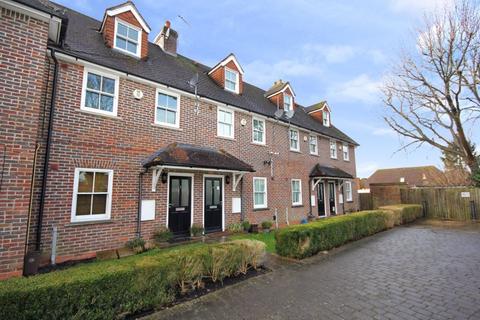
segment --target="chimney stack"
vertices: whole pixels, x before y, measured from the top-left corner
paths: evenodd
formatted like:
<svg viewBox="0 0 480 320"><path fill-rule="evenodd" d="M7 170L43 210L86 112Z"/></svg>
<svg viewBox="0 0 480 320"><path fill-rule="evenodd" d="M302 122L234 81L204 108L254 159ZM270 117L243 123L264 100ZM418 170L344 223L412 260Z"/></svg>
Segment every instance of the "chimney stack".
<svg viewBox="0 0 480 320"><path fill-rule="evenodd" d="M155 37L154 42L157 45L165 52L176 57L177 53L177 44L178 34L175 30L171 29L171 24L169 20L167 20L164 26L159 34Z"/></svg>

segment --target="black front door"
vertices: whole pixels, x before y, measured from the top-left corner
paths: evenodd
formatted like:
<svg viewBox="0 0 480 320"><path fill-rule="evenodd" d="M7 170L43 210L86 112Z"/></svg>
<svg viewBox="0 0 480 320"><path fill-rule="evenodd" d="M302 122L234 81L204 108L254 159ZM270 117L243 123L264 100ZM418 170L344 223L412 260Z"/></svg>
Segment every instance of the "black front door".
<svg viewBox="0 0 480 320"><path fill-rule="evenodd" d="M222 178L205 178L205 197L204 202L205 206L204 210L204 214L205 232L211 232L222 231L222 220L223 204L222 199L223 197Z"/></svg>
<svg viewBox="0 0 480 320"><path fill-rule="evenodd" d="M317 193L318 191L317 198L318 214L320 217L324 217L325 215L325 190L323 182L321 182L318 184Z"/></svg>
<svg viewBox="0 0 480 320"><path fill-rule="evenodd" d="M330 215L335 215L336 213L336 196L335 183L333 182L328 182L329 196L329 200L328 198L329 203Z"/></svg>
<svg viewBox="0 0 480 320"><path fill-rule="evenodd" d="M174 233L175 236L188 236L190 231L191 217L191 177L175 176L170 176L169 193L169 221L168 225L170 230Z"/></svg>

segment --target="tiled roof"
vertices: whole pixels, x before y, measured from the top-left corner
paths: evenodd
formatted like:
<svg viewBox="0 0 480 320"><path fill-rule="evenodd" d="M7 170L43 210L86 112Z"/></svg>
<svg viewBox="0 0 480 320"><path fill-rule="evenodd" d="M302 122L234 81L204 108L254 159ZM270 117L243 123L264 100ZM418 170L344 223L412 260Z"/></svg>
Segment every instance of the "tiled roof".
<svg viewBox="0 0 480 320"><path fill-rule="evenodd" d="M63 16L64 7L58 5L52 2L45 0L14 0L19 3L35 9L43 12L52 15L62 18Z"/></svg>
<svg viewBox="0 0 480 320"><path fill-rule="evenodd" d="M310 174L310 177L323 177L340 178L353 179L352 175L336 167L330 166L323 166L319 164L316 164L312 170Z"/></svg>
<svg viewBox="0 0 480 320"><path fill-rule="evenodd" d="M368 184L370 184L402 183L401 178L403 178L404 183L413 186L435 186L444 184L445 177L443 172L434 166L421 166L419 167L391 168L385 169L380 169L373 173L368 179Z"/></svg>
<svg viewBox="0 0 480 320"><path fill-rule="evenodd" d="M305 109L307 113L318 110L322 109L326 104L328 102L324 101L322 101L320 102L315 104L305 108Z"/></svg>
<svg viewBox="0 0 480 320"><path fill-rule="evenodd" d="M195 90L189 86L188 82L197 72L199 76L198 91L199 96L217 101L251 112L257 113L273 119L277 107L266 98L264 90L245 82L243 93L239 95L227 91L218 86L207 74L211 68L181 55L173 56L164 52L161 48L149 42L148 55L147 60L139 60L106 47L102 36L98 31L102 22L65 7L65 13L68 19L68 26L63 46L55 49L61 52L89 62L130 74L148 80L191 93ZM298 106L292 119L281 118L280 120L332 138L358 145L355 141L334 126L326 127L310 116L302 106Z"/></svg>
<svg viewBox="0 0 480 320"><path fill-rule="evenodd" d="M207 168L225 170L255 172L252 166L224 151L212 148L192 145L188 144L173 143L157 151L143 162L143 166L147 168L158 165L167 165L194 168Z"/></svg>

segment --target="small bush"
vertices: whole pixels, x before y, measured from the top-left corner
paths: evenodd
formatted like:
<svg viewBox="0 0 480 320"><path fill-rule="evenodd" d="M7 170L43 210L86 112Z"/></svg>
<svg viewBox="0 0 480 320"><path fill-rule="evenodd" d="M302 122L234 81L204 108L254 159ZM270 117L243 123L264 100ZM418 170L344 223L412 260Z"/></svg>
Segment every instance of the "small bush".
<svg viewBox="0 0 480 320"><path fill-rule="evenodd" d="M272 229L270 228L274 225L273 224L271 221L265 220L267 221L264 221L261 223L262 229L267 230Z"/></svg>
<svg viewBox="0 0 480 320"><path fill-rule="evenodd" d="M173 238L173 234L168 228L164 227L160 227L156 229L154 233L154 237L155 241L160 243L169 241Z"/></svg>
<svg viewBox="0 0 480 320"><path fill-rule="evenodd" d="M248 232L250 229L251 225L249 221L248 220L244 220L241 224L242 224L243 230Z"/></svg>
<svg viewBox="0 0 480 320"><path fill-rule="evenodd" d="M414 221L419 218L423 216L423 209L421 205L413 204L403 204L401 205L394 205L381 207L380 209L390 211L394 218L395 225L399 225L409 223Z"/></svg>
<svg viewBox="0 0 480 320"><path fill-rule="evenodd" d="M26 278L13 278L0 283L0 319L115 319L130 313L166 305L174 301L176 295L203 286L205 280L220 281L227 277L243 273L251 267L256 268L265 251L265 244L252 240L241 240L223 243L176 250L165 253L160 252L133 256L118 260L104 261L76 266L68 269Z"/></svg>
<svg viewBox="0 0 480 320"><path fill-rule="evenodd" d="M146 241L142 238L137 238L127 241L127 242L125 246L130 249L134 250L135 252L140 253L146 251Z"/></svg>
<svg viewBox="0 0 480 320"><path fill-rule="evenodd" d="M197 237L203 235L204 231L204 229L201 225L195 224L193 224L190 229L190 233L192 237Z"/></svg>
<svg viewBox="0 0 480 320"><path fill-rule="evenodd" d="M235 233L239 233L243 231L243 227L241 223L233 223L229 225L228 226L227 228L230 232Z"/></svg>

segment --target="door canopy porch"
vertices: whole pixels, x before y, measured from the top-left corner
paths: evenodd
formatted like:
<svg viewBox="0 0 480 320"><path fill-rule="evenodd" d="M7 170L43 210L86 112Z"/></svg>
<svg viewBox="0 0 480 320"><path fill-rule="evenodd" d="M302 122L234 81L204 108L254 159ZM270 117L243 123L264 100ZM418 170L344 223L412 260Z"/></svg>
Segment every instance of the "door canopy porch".
<svg viewBox="0 0 480 320"><path fill-rule="evenodd" d="M311 171L310 176L312 180L316 180L314 184L312 181L312 189L313 191L320 181L325 180L339 180L341 181L346 180L350 180L354 178L352 175L336 167L330 166L323 166L319 164L316 164Z"/></svg>
<svg viewBox="0 0 480 320"><path fill-rule="evenodd" d="M245 173L255 171L252 166L226 152L226 151L204 146L198 146L187 144L174 143L158 150L145 160L142 164L145 168L153 168L152 187L152 191L155 191L158 180L161 174L164 169L177 169L203 171L210 171L227 172L233 174L233 192Z"/></svg>

